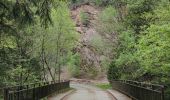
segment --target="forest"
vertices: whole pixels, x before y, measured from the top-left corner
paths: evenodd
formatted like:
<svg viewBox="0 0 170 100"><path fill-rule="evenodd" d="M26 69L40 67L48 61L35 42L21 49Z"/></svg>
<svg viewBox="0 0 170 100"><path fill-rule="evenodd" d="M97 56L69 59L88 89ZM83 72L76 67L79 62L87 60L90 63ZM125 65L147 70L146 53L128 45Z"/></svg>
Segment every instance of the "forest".
<svg viewBox="0 0 170 100"><path fill-rule="evenodd" d="M117 79L138 81L147 83L160 84L165 86L165 100L170 100L170 0L0 0L0 88L8 86L22 85L37 82L53 80L60 80L64 77L61 73L69 73L69 77L95 79L106 76L109 81ZM0 95L3 93L0 89Z"/></svg>

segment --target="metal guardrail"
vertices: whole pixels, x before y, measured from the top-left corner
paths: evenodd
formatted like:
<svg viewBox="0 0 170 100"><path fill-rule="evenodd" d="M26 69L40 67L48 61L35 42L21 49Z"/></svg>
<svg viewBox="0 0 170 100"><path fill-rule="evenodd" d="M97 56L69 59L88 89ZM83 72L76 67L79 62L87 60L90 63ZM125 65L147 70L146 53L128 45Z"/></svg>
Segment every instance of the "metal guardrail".
<svg viewBox="0 0 170 100"><path fill-rule="evenodd" d="M39 100L50 95L54 93L59 93L66 89L68 89L70 86L70 81L61 81L59 82L53 81L49 82L47 82L39 83L32 84L21 86L9 87L4 89L4 100Z"/></svg>
<svg viewBox="0 0 170 100"><path fill-rule="evenodd" d="M147 84L143 82L139 82L126 80L113 80L111 84L112 84L113 89L115 89L129 96L134 100L164 100L164 86L160 85L152 84Z"/></svg>

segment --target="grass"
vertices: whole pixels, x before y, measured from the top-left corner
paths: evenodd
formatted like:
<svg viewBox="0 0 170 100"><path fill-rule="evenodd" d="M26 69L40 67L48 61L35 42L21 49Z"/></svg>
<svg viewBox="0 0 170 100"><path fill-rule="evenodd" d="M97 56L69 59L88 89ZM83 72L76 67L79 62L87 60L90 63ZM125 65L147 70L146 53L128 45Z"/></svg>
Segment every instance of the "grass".
<svg viewBox="0 0 170 100"><path fill-rule="evenodd" d="M113 87L109 84L103 83L101 84L96 84L96 86L104 90L111 89Z"/></svg>

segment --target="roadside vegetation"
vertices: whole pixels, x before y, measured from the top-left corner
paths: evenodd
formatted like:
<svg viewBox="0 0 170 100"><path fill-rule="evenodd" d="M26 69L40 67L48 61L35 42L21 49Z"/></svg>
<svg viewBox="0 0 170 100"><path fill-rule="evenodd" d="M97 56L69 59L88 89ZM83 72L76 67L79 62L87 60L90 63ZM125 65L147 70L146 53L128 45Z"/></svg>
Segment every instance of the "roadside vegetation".
<svg viewBox="0 0 170 100"><path fill-rule="evenodd" d="M111 89L112 89L112 86L111 85L106 83L101 83L103 84L96 84L96 86L104 90Z"/></svg>
<svg viewBox="0 0 170 100"><path fill-rule="evenodd" d="M165 96L165 100L169 100L170 96L170 0L71 0L67 3L66 0L3 0L0 3L0 77L0 88L13 85L22 85L36 82L54 80L60 80L63 66L66 67L74 77L79 77L82 72L81 71L82 57L75 49L79 43L80 35L75 29L76 25L71 18L70 11L70 6L80 5L82 3L90 4L100 9L101 11L97 16L97 20L93 23L98 34L90 40L90 45L96 50L95 53L101 55L100 66L102 66L102 70L98 73L97 69L92 66L88 69L88 66L85 73L89 73L89 77L94 79L99 74L107 71L108 80L110 81L116 79L133 80L148 83L162 84L166 87ZM90 17L86 12L81 11L80 15L81 23L86 27L88 26ZM97 86L103 89L111 88L109 84L98 84Z"/></svg>
<svg viewBox="0 0 170 100"><path fill-rule="evenodd" d="M165 94L166 92L166 100L169 100L170 96L170 54L170 12L170 4L169 0L90 0L89 2L96 4L96 6L102 7L102 12L98 15L98 19L96 22L96 29L100 35L93 39L92 44L95 48L98 48L96 52L107 54L107 60L105 61L105 65L109 65L108 74L108 78L110 81L114 79L120 79L140 81L148 83L153 83L160 84L164 85L166 89ZM100 44L102 40L105 45ZM85 3L89 0L84 0ZM112 50L109 52L106 50Z"/></svg>
<svg viewBox="0 0 170 100"><path fill-rule="evenodd" d="M111 80L116 79L120 79L140 81L148 83L152 83L161 84L166 86L166 99L168 100L170 97L169 93L170 87L170 55L170 44L169 46L170 40L170 16L169 10L170 8L170 2L167 0L161 0L157 1L151 0L137 0L139 1L131 0L113 0L112 4L108 4L110 5L116 10L116 14L112 14L112 19L114 20L114 24L112 24L114 28L114 32L115 32L118 39L118 43L115 51L116 53L108 71L108 79ZM108 30L109 27L104 27L100 30ZM106 13L106 17L110 15L110 13Z"/></svg>
<svg viewBox="0 0 170 100"><path fill-rule="evenodd" d="M0 21L1 25L0 36L0 72L1 70L0 77L0 88L3 88L7 86L22 85L27 84L44 81L60 80L60 76L62 67L68 66L73 66L78 68L78 61L76 60L78 55L77 55L71 51L76 45L77 41L79 38L79 34L76 32L74 23L70 17L70 11L66 2L55 0L40 0L36 1L32 0L27 2L26 1L14 0L10 1L8 0L0 1L1 9L0 14L1 18ZM49 8L48 4L53 5Z"/></svg>

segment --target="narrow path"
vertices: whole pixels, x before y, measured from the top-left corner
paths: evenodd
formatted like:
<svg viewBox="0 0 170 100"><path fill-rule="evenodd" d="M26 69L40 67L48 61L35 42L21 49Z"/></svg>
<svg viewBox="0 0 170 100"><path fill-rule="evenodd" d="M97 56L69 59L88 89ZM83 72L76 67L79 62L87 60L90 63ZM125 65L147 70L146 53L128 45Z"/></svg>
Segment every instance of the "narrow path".
<svg viewBox="0 0 170 100"><path fill-rule="evenodd" d="M72 87L73 89L67 92L55 95L55 94L47 99L50 100L133 100L124 94L122 94L122 93L115 90L110 89L106 90L103 90L97 87L92 85L89 81L78 81L74 79L73 79L70 85L71 89Z"/></svg>
<svg viewBox="0 0 170 100"><path fill-rule="evenodd" d="M61 99L62 100L116 100L113 96L106 91L105 91L93 86L84 84L71 84L71 87L76 89L76 91L69 95Z"/></svg>

